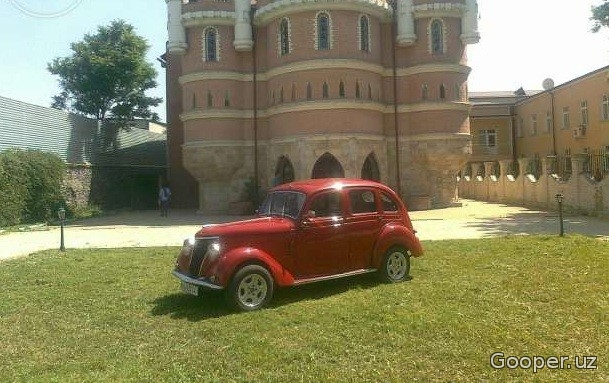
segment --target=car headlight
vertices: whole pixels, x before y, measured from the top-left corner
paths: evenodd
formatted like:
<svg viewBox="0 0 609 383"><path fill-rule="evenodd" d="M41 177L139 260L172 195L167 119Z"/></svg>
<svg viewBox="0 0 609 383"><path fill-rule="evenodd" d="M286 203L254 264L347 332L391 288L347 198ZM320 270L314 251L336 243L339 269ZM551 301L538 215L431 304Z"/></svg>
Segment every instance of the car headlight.
<svg viewBox="0 0 609 383"><path fill-rule="evenodd" d="M190 237L185 239L182 246L184 250L191 250L194 246L195 242L195 238L194 237Z"/></svg>
<svg viewBox="0 0 609 383"><path fill-rule="evenodd" d="M215 260L220 254L221 247L219 242L218 241L214 241L208 245L207 252L207 256L211 262L212 261Z"/></svg>

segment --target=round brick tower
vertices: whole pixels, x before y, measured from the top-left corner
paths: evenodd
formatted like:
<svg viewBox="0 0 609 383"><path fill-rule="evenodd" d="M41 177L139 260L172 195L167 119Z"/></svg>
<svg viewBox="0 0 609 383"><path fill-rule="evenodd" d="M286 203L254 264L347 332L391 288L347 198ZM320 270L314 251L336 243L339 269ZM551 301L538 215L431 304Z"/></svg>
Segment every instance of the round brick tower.
<svg viewBox="0 0 609 383"><path fill-rule="evenodd" d="M182 164L199 183L198 204L203 212L226 212L232 203L242 199L246 181L256 177L258 185L264 189L278 182L319 177L352 177L376 179L398 190L412 208L444 207L454 199L457 172L467 160L471 148L468 122L466 44L478 41L476 0L431 1L399 0L394 4L381 0L259 0L254 6L247 0L224 1L201 0L184 4L179 0L168 0L168 69L168 95L181 94L181 102L168 102L170 152L180 150Z"/></svg>

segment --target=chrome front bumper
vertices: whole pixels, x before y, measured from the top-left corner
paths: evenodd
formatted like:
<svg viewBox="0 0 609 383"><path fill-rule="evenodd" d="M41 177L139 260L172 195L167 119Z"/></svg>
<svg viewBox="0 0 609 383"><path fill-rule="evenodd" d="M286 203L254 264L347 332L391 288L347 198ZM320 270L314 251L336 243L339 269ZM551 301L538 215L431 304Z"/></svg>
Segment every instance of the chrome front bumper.
<svg viewBox="0 0 609 383"><path fill-rule="evenodd" d="M171 272L175 277L186 283L203 287L204 288L214 290L223 290L224 287L214 284L206 280L202 279L195 279L182 274L179 271L175 270Z"/></svg>

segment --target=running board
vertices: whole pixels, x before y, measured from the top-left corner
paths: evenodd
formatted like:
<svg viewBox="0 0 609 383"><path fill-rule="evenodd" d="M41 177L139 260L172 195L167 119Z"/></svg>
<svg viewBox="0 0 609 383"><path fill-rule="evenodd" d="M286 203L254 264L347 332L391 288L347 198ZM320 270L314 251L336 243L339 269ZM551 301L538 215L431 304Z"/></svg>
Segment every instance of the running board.
<svg viewBox="0 0 609 383"><path fill-rule="evenodd" d="M325 281L330 280L359 275L377 272L377 269L360 269L354 271L326 276L318 277L311 278L301 279L294 281L293 285L297 286L311 283Z"/></svg>

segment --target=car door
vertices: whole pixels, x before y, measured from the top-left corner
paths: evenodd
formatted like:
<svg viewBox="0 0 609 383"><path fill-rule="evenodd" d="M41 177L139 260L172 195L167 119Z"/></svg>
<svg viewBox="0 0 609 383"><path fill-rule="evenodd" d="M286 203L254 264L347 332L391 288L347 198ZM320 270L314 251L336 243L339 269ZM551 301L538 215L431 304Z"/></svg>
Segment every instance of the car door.
<svg viewBox="0 0 609 383"><path fill-rule="evenodd" d="M347 271L349 267L348 255L349 243L344 230L344 211L343 200L341 191L332 190L313 196L309 204L304 207L305 215L301 222L293 244L293 252L295 259L297 279L311 278L336 274Z"/></svg>
<svg viewBox="0 0 609 383"><path fill-rule="evenodd" d="M372 255L373 249L382 226L382 221L379 212L378 196L374 188L361 188L347 189L348 205L349 207L344 226L349 238L349 257L351 270L366 269L371 267Z"/></svg>

